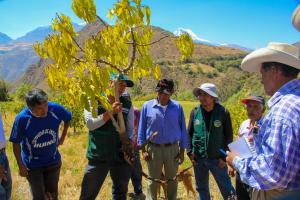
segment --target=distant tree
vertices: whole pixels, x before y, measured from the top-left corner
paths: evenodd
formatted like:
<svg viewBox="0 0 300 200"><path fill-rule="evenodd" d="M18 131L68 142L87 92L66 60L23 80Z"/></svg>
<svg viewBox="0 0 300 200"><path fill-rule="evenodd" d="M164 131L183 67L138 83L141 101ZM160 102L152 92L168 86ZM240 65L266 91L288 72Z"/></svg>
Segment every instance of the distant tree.
<svg viewBox="0 0 300 200"><path fill-rule="evenodd" d="M0 101L7 101L9 100L8 89L6 82L2 79L1 81L0 79Z"/></svg>
<svg viewBox="0 0 300 200"><path fill-rule="evenodd" d="M19 101L24 102L25 100L26 93L30 91L31 89L32 91L32 85L24 83L20 85L16 90L13 95L15 99L15 100Z"/></svg>
<svg viewBox="0 0 300 200"><path fill-rule="evenodd" d="M71 106L68 102L68 98L66 97L64 93L54 92L56 93L50 93L51 97L52 97L51 100L52 101L56 102L66 107L72 114L72 119L70 125L71 128L73 128L73 132L74 134L78 133L79 130L82 130L85 125L83 111L82 107L78 104L76 106L76 104Z"/></svg>

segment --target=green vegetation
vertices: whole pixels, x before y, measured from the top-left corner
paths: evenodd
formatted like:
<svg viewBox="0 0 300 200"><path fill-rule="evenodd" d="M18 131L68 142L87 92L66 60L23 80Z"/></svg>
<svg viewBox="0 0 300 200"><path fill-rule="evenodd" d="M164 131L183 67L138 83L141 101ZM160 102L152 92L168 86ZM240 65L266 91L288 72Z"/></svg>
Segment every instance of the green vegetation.
<svg viewBox="0 0 300 200"><path fill-rule="evenodd" d="M0 102L7 101L10 99L8 93L8 87L6 82L2 79L0 81Z"/></svg>
<svg viewBox="0 0 300 200"><path fill-rule="evenodd" d="M25 100L26 93L32 89L33 87L33 86L29 84L24 83L22 84L19 86L18 86L16 90L13 94L13 96L16 101L20 101L24 102Z"/></svg>

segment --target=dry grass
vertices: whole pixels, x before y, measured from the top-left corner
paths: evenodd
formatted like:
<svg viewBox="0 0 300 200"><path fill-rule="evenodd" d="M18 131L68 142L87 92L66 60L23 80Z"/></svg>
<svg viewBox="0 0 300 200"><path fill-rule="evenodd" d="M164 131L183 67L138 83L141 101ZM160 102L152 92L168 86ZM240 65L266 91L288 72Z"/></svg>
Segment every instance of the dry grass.
<svg viewBox="0 0 300 200"><path fill-rule="evenodd" d="M64 200L70 200L79 199L82 178L85 167L87 161L85 154L87 143L87 131L82 131L82 134L74 135L69 136L65 141L64 145L59 147L62 157L62 167L59 184L59 199ZM26 179L19 176L18 173L18 169L12 150L12 146L10 142L8 142L7 147L7 154L10 162L13 180L13 185L12 200L27 200L31 199L30 191L29 186ZM107 200L111 199L111 188L112 184L111 179L107 177L102 187L97 199L100 200ZM4 122L5 130L7 139L11 130L11 126L14 118L15 117L7 113L3 118ZM222 199L220 193L214 180L212 176L210 178L210 186L212 199ZM178 198L182 200L189 200L193 198L192 196L187 197L185 194L185 190L182 184L179 182L178 194ZM194 102L181 102L184 108L185 112L189 112L195 104ZM147 181L143 178L143 190L146 194L146 189ZM190 163L187 157L182 167L190 166ZM133 192L132 184L130 183L128 192ZM142 163L145 171L147 171L144 161Z"/></svg>

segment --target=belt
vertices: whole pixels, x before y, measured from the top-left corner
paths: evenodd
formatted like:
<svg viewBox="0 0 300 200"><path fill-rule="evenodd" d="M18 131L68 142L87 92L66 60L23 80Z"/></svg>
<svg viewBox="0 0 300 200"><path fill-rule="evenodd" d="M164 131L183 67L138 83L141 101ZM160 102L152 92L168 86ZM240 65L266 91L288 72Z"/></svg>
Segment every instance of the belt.
<svg viewBox="0 0 300 200"><path fill-rule="evenodd" d="M158 147L164 147L171 146L175 144L178 144L178 141L174 141L176 142L170 143L159 144L150 142L150 144Z"/></svg>

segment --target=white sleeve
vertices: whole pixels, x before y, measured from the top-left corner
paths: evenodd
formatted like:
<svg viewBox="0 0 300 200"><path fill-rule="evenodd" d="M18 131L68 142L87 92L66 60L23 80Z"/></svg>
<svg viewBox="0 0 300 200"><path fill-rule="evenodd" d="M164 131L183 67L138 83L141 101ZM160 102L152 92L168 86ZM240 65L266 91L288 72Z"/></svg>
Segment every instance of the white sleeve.
<svg viewBox="0 0 300 200"><path fill-rule="evenodd" d="M85 108L84 111L85 120L87 128L91 131L96 129L104 125L105 123L105 121L103 119L103 114L102 114L95 118L92 117L92 113L88 111Z"/></svg>

